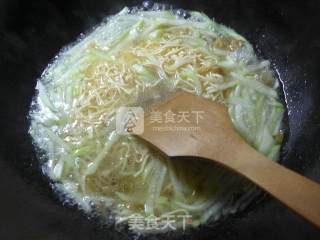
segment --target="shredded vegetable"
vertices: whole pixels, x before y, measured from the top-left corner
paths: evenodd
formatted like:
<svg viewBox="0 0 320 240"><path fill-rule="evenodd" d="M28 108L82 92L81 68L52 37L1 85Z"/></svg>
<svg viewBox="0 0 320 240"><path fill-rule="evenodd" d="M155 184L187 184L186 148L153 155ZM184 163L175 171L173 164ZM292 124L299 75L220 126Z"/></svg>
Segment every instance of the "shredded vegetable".
<svg viewBox="0 0 320 240"><path fill-rule="evenodd" d="M38 92L30 112L31 122L30 132L36 145L45 152L42 162L46 174L54 180L59 189L86 211L98 210L102 216L108 212L102 209L109 208L122 221L126 221L133 214L140 214L144 216L188 213L192 216L194 226L215 220L244 208L250 201L257 191L255 187L246 180L220 167L197 162L180 162L170 161L150 148L134 136L126 135L118 135L115 131L115 113L120 106L134 106L137 100L145 95L156 95L161 91L170 91L181 89L224 104L228 107L230 116L235 127L248 143L272 160L277 160L281 142L280 128L283 111L277 92L278 83L272 74L269 61L258 59L247 40L229 28L217 23L202 13L190 11L190 17L183 18L168 10L131 12L125 7L121 12L107 19L90 33L71 46L64 49L46 69L36 85Z"/></svg>

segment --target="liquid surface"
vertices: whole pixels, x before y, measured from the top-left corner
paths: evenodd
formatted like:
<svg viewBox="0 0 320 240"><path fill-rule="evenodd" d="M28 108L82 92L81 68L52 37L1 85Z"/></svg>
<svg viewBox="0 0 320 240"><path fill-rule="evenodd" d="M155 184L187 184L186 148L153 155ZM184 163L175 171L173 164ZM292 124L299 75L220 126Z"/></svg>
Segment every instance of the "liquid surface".
<svg viewBox="0 0 320 240"><path fill-rule="evenodd" d="M283 108L276 91L278 84L271 71L269 62L257 59L250 44L244 38L228 28L197 12L188 12L189 17L166 10L131 12L126 8L118 14L107 19L92 32L70 47L64 49L46 69L37 84L38 92L30 112L31 122L30 132L37 147L44 153L41 157L44 171L55 183L55 188L65 194L87 212L95 211L102 216L108 217L110 209L118 222L128 222L129 226L138 218L143 220L144 226L130 227L136 231L146 231L148 219L156 218L157 226L148 230L171 230L166 224L169 216L174 220L175 228L182 228L186 224L194 226L216 220L244 208L256 194L255 187L242 178L211 164L192 162L170 161L151 149L133 135L117 135L115 118L117 109L124 106L135 106L144 99L157 97L165 92L181 89L224 104L228 107L230 116L236 128L248 143L272 160L277 160L281 141L280 126L283 113Z"/></svg>

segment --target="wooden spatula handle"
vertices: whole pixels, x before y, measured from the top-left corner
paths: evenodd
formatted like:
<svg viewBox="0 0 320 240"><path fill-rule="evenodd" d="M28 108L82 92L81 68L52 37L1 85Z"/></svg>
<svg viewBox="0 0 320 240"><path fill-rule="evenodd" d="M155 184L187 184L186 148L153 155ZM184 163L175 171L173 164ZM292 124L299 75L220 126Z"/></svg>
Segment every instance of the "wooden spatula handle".
<svg viewBox="0 0 320 240"><path fill-rule="evenodd" d="M291 209L320 228L320 186L318 183L314 182L275 162L271 161L255 150L247 144L243 144L242 147L237 146L232 157L232 161L224 161L225 165L235 171L240 173L265 190Z"/></svg>
<svg viewBox="0 0 320 240"><path fill-rule="evenodd" d="M150 120L150 114L146 114L145 119L145 128L143 133L140 137L155 146L170 157L179 156L195 156L210 159L231 169L244 176L268 192L301 216L320 227L320 184L312 181L268 159L247 144L235 129L228 114L228 109L224 106L218 103L184 92L178 92L166 101L158 105L156 109L161 112L185 110L202 110L205 114L203 121L199 125L200 131L192 131L168 132L164 131L156 132L153 129L153 124ZM190 127L197 126L198 122L193 121L183 123L185 127ZM163 123L159 126L168 126ZM171 126L176 127L174 122Z"/></svg>

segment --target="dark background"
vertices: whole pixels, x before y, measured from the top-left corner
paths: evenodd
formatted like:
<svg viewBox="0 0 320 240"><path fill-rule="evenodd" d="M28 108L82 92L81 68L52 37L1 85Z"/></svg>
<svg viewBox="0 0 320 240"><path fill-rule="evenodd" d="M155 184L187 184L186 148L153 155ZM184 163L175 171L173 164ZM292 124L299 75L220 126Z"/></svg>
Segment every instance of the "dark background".
<svg viewBox="0 0 320 240"><path fill-rule="evenodd" d="M61 47L77 39L80 33L86 32L108 14L115 14L126 5L133 6L141 1L129 1L86 0L78 1L35 1L1 0L0 5L0 122L0 239L36 240L103 239L125 239L129 236L126 231L118 232L111 227L103 226L95 219L89 219L74 207L62 205L57 196L53 194L47 180L41 175L30 140L27 134L28 126L27 114L37 79L50 60L55 56ZM253 44L260 56L271 60L283 83L288 114L285 124L286 128L286 137L281 155L283 163L289 167L315 180L320 181L320 116L319 112L320 100L320 1L227 1L219 0L199 1L180 1L170 2L177 7L202 11L245 36ZM181 239L221 239L225 240L246 239L289 239L296 240L320 239L320 231L291 212L268 195L249 206L246 210L211 228L204 227L190 235L175 237Z"/></svg>

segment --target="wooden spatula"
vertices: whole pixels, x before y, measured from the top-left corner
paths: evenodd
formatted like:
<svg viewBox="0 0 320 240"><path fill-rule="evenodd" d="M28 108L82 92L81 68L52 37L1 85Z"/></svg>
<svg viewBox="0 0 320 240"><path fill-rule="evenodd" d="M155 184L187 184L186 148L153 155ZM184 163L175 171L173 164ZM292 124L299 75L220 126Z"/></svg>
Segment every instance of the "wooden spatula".
<svg viewBox="0 0 320 240"><path fill-rule="evenodd" d="M152 110L145 113L144 120L144 132L137 136L145 140L157 148L170 157L183 156L196 157L208 159L220 164L242 175L272 195L294 211L318 227L320 227L320 185L290 170L275 162L268 159L246 143L242 137L236 131L229 117L226 107L218 103L184 92L177 92L160 103L153 105ZM160 119L164 114L167 119Z"/></svg>

